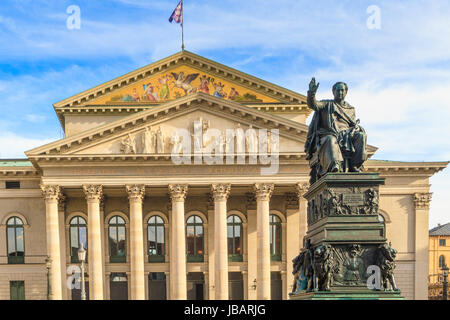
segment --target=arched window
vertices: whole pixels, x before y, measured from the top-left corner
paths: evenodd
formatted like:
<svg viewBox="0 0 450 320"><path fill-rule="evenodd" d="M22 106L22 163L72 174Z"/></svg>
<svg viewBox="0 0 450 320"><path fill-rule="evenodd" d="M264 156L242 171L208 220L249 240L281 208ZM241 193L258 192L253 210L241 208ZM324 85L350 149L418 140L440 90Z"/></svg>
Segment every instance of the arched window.
<svg viewBox="0 0 450 320"><path fill-rule="evenodd" d="M271 260L280 261L281 261L282 238L281 231L282 231L281 220L277 215L276 215L271 214L269 218L270 226L270 244Z"/></svg>
<svg viewBox="0 0 450 320"><path fill-rule="evenodd" d="M149 262L165 262L165 234L164 223L163 219L159 216L153 216L149 218L147 230L148 230L148 256Z"/></svg>
<svg viewBox="0 0 450 320"><path fill-rule="evenodd" d="M204 256L204 237L203 220L198 216L194 215L189 217L187 221L186 235L187 255L187 262L203 262Z"/></svg>
<svg viewBox="0 0 450 320"><path fill-rule="evenodd" d="M243 261L242 256L242 248L243 244L242 240L243 238L242 234L243 232L242 224L242 220L236 215L232 215L227 218L227 226L228 248L228 256L230 261Z"/></svg>
<svg viewBox="0 0 450 320"><path fill-rule="evenodd" d="M77 217L72 218L70 222L70 231L69 229L70 237L70 245L71 263L79 263L78 255L78 251L81 247L81 244L87 251L87 227L86 222L84 218L80 216L75 216ZM86 262L88 255L86 253Z"/></svg>
<svg viewBox="0 0 450 320"><path fill-rule="evenodd" d="M110 258L110 262L114 262L118 263L122 262L126 262L126 224L123 218L119 216L113 216L109 221L109 238Z"/></svg>
<svg viewBox="0 0 450 320"><path fill-rule="evenodd" d="M442 254L439 258L439 267L440 269L444 267L445 265L445 258Z"/></svg>
<svg viewBox="0 0 450 320"><path fill-rule="evenodd" d="M17 217L10 217L7 222L7 244L8 264L24 264L24 230L23 223L21 219Z"/></svg>

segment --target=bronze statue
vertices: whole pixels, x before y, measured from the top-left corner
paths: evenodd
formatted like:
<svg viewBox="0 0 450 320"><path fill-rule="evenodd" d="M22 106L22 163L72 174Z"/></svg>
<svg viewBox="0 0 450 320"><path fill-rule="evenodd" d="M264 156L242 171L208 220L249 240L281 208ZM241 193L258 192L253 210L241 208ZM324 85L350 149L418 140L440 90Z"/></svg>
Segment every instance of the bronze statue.
<svg viewBox="0 0 450 320"><path fill-rule="evenodd" d="M305 246L305 252L303 264L303 271L307 281L306 288L307 291L313 291L314 289L314 264L313 266L314 258L314 251L311 245L310 239L308 239Z"/></svg>
<svg viewBox="0 0 450 320"><path fill-rule="evenodd" d="M362 282L364 274L364 264L363 260L359 255L361 251L361 246L358 244L353 244L349 246L349 258L344 262L343 266L345 267L344 280L347 284L356 285L360 284Z"/></svg>
<svg viewBox="0 0 450 320"><path fill-rule="evenodd" d="M397 251L393 248L392 248L390 243L388 244L386 243L379 246L378 249L377 263L380 268L381 274L381 281L382 287L385 291L389 291L389 283L393 291L401 291L397 288L394 277L395 261Z"/></svg>
<svg viewBox="0 0 450 320"><path fill-rule="evenodd" d="M294 275L294 280L292 292L290 293L291 295L297 293L302 290L305 290L307 285L307 281L303 271L304 269L304 264L306 251L302 251L299 255L292 260L293 266L293 270L292 274Z"/></svg>
<svg viewBox="0 0 450 320"><path fill-rule="evenodd" d="M315 95L319 86L313 77L309 85L307 99L308 107L315 111L308 133L307 140L305 144L306 159L310 160L311 172L311 183L313 183L328 172L361 172L363 163L367 159L366 144L366 134L363 128L359 125L359 121L355 117L355 109L344 100L348 90L347 84L340 82L336 83L333 87L334 100L328 100L316 101Z"/></svg>
<svg viewBox="0 0 450 320"><path fill-rule="evenodd" d="M315 249L314 254L314 291L329 291L332 284L333 276L332 278L334 258L333 260L332 246L328 245L320 245Z"/></svg>

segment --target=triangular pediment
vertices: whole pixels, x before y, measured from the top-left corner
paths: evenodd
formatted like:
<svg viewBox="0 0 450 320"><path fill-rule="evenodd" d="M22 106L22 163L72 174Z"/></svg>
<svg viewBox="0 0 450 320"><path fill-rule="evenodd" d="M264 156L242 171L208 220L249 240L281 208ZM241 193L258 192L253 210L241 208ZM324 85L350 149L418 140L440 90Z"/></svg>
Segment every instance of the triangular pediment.
<svg viewBox="0 0 450 320"><path fill-rule="evenodd" d="M306 125L248 107L236 102L222 99L202 93L196 93L191 95L168 102L154 108L137 113L116 121L63 139L26 152L29 159L38 167L37 161L81 160L85 159L102 161L119 159L124 160L130 159L157 160L165 160L170 161L173 148L172 138L175 130L183 129L188 131L190 138L195 133L193 127L194 121L201 121L209 129L219 130L225 138L227 129L236 129L240 127L245 131L253 127L258 133L260 128L269 131L278 130L279 136L278 150L281 159L305 159L304 146L308 129ZM164 148L158 149L159 142L154 142L152 146L145 145L144 136L146 131L153 132L153 136L157 135L157 130L161 130ZM376 147L368 146L370 156L376 151ZM193 149L195 143L191 140Z"/></svg>
<svg viewBox="0 0 450 320"><path fill-rule="evenodd" d="M306 97L293 91L281 87L187 51L183 51L173 55L86 91L54 104L57 113L65 108L93 105L135 104L159 104L185 96L201 92L228 100L250 103L254 102L269 103L279 103L300 104L306 102Z"/></svg>
<svg viewBox="0 0 450 320"><path fill-rule="evenodd" d="M160 127L164 134L167 148L161 153L170 154L169 146L171 133L176 129L182 128L192 131L193 122L201 118L208 123L209 127L223 131L241 126L244 131L251 126L255 129L278 129L280 138L280 152L303 153L303 147L308 129L306 125L248 107L236 102L222 99L202 93L197 93L168 102L154 108L131 115L125 118L69 137L26 152L30 160L41 158L52 158L85 156L116 155L129 156L147 154L140 143L144 132L150 125L155 132ZM125 151L123 145L123 140L130 136L136 146L133 155Z"/></svg>

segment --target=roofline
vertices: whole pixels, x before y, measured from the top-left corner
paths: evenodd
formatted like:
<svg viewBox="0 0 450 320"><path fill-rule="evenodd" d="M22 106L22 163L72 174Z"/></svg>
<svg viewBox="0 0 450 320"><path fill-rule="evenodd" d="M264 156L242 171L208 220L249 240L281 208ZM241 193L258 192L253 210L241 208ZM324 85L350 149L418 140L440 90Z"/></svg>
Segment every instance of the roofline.
<svg viewBox="0 0 450 320"><path fill-rule="evenodd" d="M223 72L223 77L232 76L234 78L238 77L256 84L258 90L261 86L265 86L267 90L265 94L269 96L280 94L282 98L290 98L290 100L297 99L299 103L306 103L306 96L285 88L255 77L243 72L214 61L184 50L135 70L104 83L60 101L53 104L55 111L73 100L79 99L81 103L85 100L87 101L101 95L111 92L115 86L119 87L128 85L144 78L148 74L150 75L155 73L154 70L160 71L165 67L169 68L172 63L177 64L180 58L184 61L189 58L194 65L194 58L199 64L199 66L207 65L210 70L212 66L219 71ZM273 94L268 92L273 90Z"/></svg>

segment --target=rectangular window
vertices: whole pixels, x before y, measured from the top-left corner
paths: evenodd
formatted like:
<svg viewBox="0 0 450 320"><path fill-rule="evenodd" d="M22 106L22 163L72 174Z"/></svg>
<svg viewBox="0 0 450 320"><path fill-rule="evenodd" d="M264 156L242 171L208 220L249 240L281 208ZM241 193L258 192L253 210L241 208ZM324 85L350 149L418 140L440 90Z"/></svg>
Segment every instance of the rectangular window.
<svg viewBox="0 0 450 320"><path fill-rule="evenodd" d="M439 242L439 246L446 246L446 239L440 239Z"/></svg>
<svg viewBox="0 0 450 320"><path fill-rule="evenodd" d="M20 181L6 181L6 189L20 189Z"/></svg>
<svg viewBox="0 0 450 320"><path fill-rule="evenodd" d="M25 300L25 290L24 281L10 281L10 300Z"/></svg>

